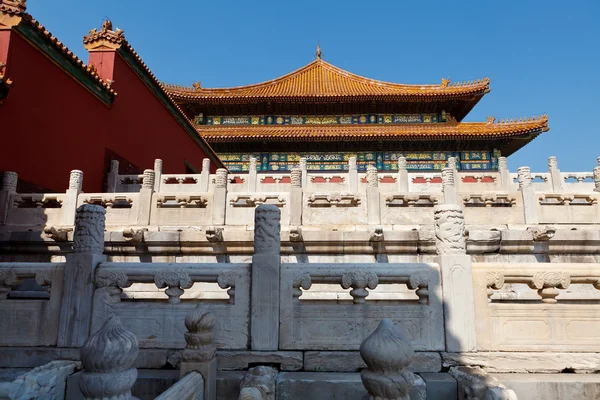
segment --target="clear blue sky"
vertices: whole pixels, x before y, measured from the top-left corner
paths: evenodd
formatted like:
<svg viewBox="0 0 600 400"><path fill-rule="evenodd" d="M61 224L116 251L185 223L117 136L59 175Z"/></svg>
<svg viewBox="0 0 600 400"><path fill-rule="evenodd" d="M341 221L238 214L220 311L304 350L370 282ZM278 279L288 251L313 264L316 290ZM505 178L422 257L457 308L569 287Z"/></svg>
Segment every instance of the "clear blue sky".
<svg viewBox="0 0 600 400"><path fill-rule="evenodd" d="M108 16L115 26L123 29L128 40L159 79L171 83L190 85L197 80L205 87L242 85L272 79L298 68L314 59L317 42L321 43L324 59L342 68L367 77L401 83L439 83L444 76L456 81L491 77L491 90L467 117L467 121L483 121L489 114L498 118L512 118L547 113L551 129L509 158L509 166L514 172L518 166L527 165L540 172L547 170L547 156L556 155L562 171L591 171L600 155L600 131L597 119L600 105L600 0L546 1L356 1L206 1L190 0L168 1L113 0L93 1L70 0L27 0L28 11L65 44L86 62L88 57L82 45L82 36Z"/></svg>

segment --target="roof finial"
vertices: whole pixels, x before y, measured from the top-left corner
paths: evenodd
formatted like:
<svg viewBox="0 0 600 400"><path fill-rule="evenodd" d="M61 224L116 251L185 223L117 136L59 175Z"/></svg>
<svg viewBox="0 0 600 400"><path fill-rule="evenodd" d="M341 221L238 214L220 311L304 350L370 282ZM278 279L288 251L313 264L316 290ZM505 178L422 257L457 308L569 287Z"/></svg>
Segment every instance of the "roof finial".
<svg viewBox="0 0 600 400"><path fill-rule="evenodd" d="M316 54L317 59L321 59L321 49L320 44L318 44Z"/></svg>

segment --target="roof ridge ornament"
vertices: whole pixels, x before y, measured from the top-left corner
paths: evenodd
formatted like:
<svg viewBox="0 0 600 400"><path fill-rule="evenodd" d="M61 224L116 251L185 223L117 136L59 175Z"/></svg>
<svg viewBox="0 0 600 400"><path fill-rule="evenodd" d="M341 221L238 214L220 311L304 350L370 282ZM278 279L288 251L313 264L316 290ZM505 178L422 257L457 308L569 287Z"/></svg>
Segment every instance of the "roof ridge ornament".
<svg viewBox="0 0 600 400"><path fill-rule="evenodd" d="M322 55L320 44L318 44L317 47L316 53L316 57L319 61L321 59Z"/></svg>
<svg viewBox="0 0 600 400"><path fill-rule="evenodd" d="M442 78L441 87L446 88L450 83L450 78Z"/></svg>
<svg viewBox="0 0 600 400"><path fill-rule="evenodd" d="M107 18L102 24L101 28L99 31L95 28L89 31L89 35L84 36L83 43L86 50L105 50L110 49L115 50L125 43L124 31L118 28L113 30L113 25L111 20Z"/></svg>
<svg viewBox="0 0 600 400"><path fill-rule="evenodd" d="M26 9L26 0L0 0L0 29L9 29L14 26L18 25L21 21L25 13Z"/></svg>

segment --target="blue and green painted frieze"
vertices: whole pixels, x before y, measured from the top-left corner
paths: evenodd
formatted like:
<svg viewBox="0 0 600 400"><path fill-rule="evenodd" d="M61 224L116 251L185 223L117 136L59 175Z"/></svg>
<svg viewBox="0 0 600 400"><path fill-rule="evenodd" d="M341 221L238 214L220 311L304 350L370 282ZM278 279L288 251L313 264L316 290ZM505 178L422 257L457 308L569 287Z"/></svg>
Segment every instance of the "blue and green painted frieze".
<svg viewBox="0 0 600 400"><path fill-rule="evenodd" d="M196 125L223 125L227 126L236 125L319 125L326 124L341 125L382 124L408 124L431 123L446 122L445 113L440 114L372 114L329 116L263 116L197 116L195 120Z"/></svg>

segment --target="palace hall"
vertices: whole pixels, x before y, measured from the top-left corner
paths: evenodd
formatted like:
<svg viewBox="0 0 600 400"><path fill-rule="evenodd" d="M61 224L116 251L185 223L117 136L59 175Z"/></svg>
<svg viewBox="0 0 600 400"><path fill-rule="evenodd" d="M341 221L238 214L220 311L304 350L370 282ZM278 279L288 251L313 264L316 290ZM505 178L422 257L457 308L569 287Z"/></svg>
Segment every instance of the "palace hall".
<svg viewBox="0 0 600 400"><path fill-rule="evenodd" d="M497 170L499 156L509 156L548 129L547 116L502 120L491 117L482 122L462 122L465 117L490 89L489 78L465 82L453 82L443 78L439 84L416 85L385 82L362 77L346 71L324 60L319 46L314 60L301 68L273 80L252 85L224 88L204 88L198 81L190 87L165 84L166 90L194 123L198 132L210 144L231 172L247 171L250 158L256 158L258 169L264 171L288 171L305 156L308 170L340 171L346 169L349 157L356 157L359 171L373 164L381 171L397 170L398 157L406 157L409 170L442 170L449 157L456 157L461 170Z"/></svg>

